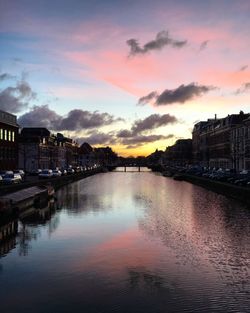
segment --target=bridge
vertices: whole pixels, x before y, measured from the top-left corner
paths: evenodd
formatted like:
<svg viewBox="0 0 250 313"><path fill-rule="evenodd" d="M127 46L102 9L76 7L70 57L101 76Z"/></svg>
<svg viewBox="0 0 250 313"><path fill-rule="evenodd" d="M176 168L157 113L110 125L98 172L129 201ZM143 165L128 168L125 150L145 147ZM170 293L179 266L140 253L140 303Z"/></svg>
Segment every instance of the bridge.
<svg viewBox="0 0 250 313"><path fill-rule="evenodd" d="M109 171L124 172L147 172L141 168L147 167L145 166L138 165L132 164L120 164L118 165L108 165L107 168ZM116 169L119 168L118 170Z"/></svg>

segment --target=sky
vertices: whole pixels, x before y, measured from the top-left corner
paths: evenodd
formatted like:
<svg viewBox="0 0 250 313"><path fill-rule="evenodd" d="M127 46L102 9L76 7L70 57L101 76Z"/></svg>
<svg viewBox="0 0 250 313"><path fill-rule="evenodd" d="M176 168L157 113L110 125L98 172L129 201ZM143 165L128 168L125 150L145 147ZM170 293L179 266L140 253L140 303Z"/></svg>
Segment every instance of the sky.
<svg viewBox="0 0 250 313"><path fill-rule="evenodd" d="M90 1L80 0L0 0L0 109L15 114L21 127L46 127L54 133L60 132L75 139L80 143L86 141L95 146L111 146L119 155L128 156L148 155L157 148L163 150L180 138L191 138L194 123L214 117L224 117L229 114L235 114L242 110L249 113L250 79L250 2L246 0L233 1L229 0L204 1L192 0L156 0L152 1L94 0Z"/></svg>

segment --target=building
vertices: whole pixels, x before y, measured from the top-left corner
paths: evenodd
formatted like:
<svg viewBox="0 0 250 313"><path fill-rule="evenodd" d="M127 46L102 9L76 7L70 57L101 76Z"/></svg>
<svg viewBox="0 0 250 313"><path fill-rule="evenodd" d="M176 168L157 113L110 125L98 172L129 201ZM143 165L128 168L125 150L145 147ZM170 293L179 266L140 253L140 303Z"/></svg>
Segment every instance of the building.
<svg viewBox="0 0 250 313"><path fill-rule="evenodd" d="M192 163L192 139L180 139L176 141L174 145L167 147L165 153L165 161L166 165L181 166L185 166Z"/></svg>
<svg viewBox="0 0 250 313"><path fill-rule="evenodd" d="M19 137L19 167L23 169L28 172L35 172L39 169L51 168L51 147L53 144L53 140L51 136L50 131L45 128L23 128Z"/></svg>
<svg viewBox="0 0 250 313"><path fill-rule="evenodd" d="M67 168L71 166L73 167L77 167L79 164L79 145L77 142L70 138L64 137L65 150L66 155L65 156L65 164Z"/></svg>
<svg viewBox="0 0 250 313"><path fill-rule="evenodd" d="M226 116L228 117L217 119L216 115L214 119L210 119L204 122L200 122L194 125L192 136L193 140L193 158L194 164L212 168L232 169L234 168L232 152L231 141L231 134L233 129L238 126L242 125L243 121L248 118L250 114L245 114L242 111L238 114L234 114Z"/></svg>
<svg viewBox="0 0 250 313"><path fill-rule="evenodd" d="M18 143L17 145L18 131L19 127L17 123L17 119L16 116L6 112L0 110L0 170L13 170L17 168L18 164Z"/></svg>
<svg viewBox="0 0 250 313"><path fill-rule="evenodd" d="M49 169L60 168L77 167L79 164L79 145L74 141L70 138L65 137L63 134L57 133L56 135L52 134L48 129L44 128L23 128L20 135L19 140L19 166L28 172L35 172L39 169Z"/></svg>
<svg viewBox="0 0 250 313"><path fill-rule="evenodd" d="M109 147L100 147L94 149L94 162L97 164L105 166L115 164L118 158L117 154Z"/></svg>
<svg viewBox="0 0 250 313"><path fill-rule="evenodd" d="M93 148L87 143L85 142L80 146L79 151L79 165L82 166L90 167L94 165L95 161L94 152Z"/></svg>
<svg viewBox="0 0 250 313"><path fill-rule="evenodd" d="M232 164L232 168L237 171L248 170L250 170L250 118L248 118L243 121L243 123L234 127L231 132L231 146Z"/></svg>
<svg viewBox="0 0 250 313"><path fill-rule="evenodd" d="M195 165L199 165L204 167L208 167L209 165L209 159L208 138L208 134L207 130L209 126L214 120L210 120L206 121L202 121L195 124L193 129L192 136L192 154L193 164Z"/></svg>

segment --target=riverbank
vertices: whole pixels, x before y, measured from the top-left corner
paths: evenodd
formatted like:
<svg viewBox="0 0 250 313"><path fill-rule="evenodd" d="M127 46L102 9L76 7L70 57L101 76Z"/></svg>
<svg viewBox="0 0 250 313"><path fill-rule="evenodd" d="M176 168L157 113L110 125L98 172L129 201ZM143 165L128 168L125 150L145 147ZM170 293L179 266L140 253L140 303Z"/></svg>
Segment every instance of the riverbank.
<svg viewBox="0 0 250 313"><path fill-rule="evenodd" d="M229 183L224 182L216 181L202 177L188 174L184 173L180 173L180 180L183 180L202 187L212 191L240 201L247 204L248 205L250 205L250 190L249 188L233 185Z"/></svg>
<svg viewBox="0 0 250 313"><path fill-rule="evenodd" d="M56 177L48 179L39 179L37 176L37 179L30 181L26 181L19 184L8 185L4 185L0 186L0 196L6 195L6 194L10 193L27 188L35 186L42 186L47 184L51 184L55 190L56 190L63 186L78 180L94 175L103 171L103 169L101 168L98 168L94 169L79 173L75 173L75 174L58 177Z"/></svg>

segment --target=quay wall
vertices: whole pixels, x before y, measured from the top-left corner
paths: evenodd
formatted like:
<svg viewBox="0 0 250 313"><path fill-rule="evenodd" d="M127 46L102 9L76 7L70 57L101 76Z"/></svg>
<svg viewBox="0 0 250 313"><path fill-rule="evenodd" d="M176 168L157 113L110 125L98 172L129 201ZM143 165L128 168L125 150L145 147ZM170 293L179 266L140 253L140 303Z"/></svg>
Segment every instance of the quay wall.
<svg viewBox="0 0 250 313"><path fill-rule="evenodd" d="M47 179L41 179L37 178L36 180L23 182L19 184L8 185L4 185L0 186L0 196L30 187L35 186L40 186L50 184L54 187L55 191L56 190L63 186L78 180L80 180L89 176L102 172L102 168L99 168L80 173L53 178Z"/></svg>
<svg viewBox="0 0 250 313"><path fill-rule="evenodd" d="M181 174L181 176L182 180L198 185L207 189L226 196L240 201L250 205L250 188L238 186L229 183L216 181L201 177L188 174Z"/></svg>

